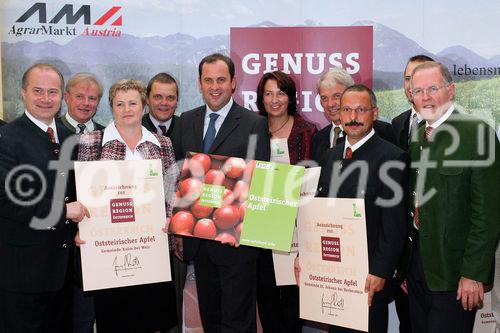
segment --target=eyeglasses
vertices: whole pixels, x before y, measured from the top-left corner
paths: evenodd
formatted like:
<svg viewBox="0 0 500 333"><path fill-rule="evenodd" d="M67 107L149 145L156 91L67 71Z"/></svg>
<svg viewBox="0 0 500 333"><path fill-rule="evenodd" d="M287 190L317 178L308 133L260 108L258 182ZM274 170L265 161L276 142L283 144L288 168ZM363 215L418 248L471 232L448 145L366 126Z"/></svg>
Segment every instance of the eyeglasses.
<svg viewBox="0 0 500 333"><path fill-rule="evenodd" d="M364 108L360 107L354 108L355 109L346 106L341 108L341 112L346 114L348 113L352 113L350 112L355 111L356 114L363 114L374 109L376 107Z"/></svg>
<svg viewBox="0 0 500 333"><path fill-rule="evenodd" d="M434 95L441 89L445 87L447 87L450 85L443 85L441 86L431 86L427 88L423 89L424 88L418 88L411 90L411 93L413 97L418 97L422 95L423 95L424 91L427 95Z"/></svg>

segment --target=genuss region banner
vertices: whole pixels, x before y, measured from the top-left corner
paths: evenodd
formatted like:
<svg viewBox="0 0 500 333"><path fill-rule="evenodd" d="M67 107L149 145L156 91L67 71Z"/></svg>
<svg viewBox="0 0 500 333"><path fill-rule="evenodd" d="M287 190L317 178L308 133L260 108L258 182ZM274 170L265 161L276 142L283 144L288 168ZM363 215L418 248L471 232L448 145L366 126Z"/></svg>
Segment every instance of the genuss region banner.
<svg viewBox="0 0 500 333"><path fill-rule="evenodd" d="M350 27L302 27L230 28L231 57L235 64L235 76L237 80L237 85L234 97L237 102L250 110L257 111L257 95L256 90L260 79L264 73L279 70L291 75L297 87L298 110L305 118L314 123L319 124L320 128L327 124L316 88L316 84L321 75L330 68L341 67L351 74L356 83L362 83L372 88L373 56L373 26L354 26Z"/></svg>

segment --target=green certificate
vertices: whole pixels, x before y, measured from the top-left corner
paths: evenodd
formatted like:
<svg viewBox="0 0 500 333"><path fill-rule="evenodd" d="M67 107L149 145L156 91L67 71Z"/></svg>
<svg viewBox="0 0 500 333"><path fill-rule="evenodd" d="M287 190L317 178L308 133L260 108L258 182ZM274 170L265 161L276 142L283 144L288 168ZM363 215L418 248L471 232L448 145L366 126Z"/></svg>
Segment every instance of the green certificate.
<svg viewBox="0 0 500 333"><path fill-rule="evenodd" d="M288 252L290 251L297 212L300 201L300 191L304 175L304 167L272 162L256 161L246 205L244 224L240 239L240 244Z"/></svg>

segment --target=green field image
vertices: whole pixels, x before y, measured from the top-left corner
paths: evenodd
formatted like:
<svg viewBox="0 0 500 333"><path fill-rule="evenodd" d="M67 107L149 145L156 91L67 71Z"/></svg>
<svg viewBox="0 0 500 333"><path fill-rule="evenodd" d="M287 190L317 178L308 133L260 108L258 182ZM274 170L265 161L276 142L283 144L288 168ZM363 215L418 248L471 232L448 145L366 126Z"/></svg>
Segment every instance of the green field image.
<svg viewBox="0 0 500 333"><path fill-rule="evenodd" d="M493 78L484 80L457 82L456 89L455 103L458 110L475 116L485 121L494 126L500 122L500 78ZM392 90L376 91L380 115L388 121L409 108L403 89Z"/></svg>

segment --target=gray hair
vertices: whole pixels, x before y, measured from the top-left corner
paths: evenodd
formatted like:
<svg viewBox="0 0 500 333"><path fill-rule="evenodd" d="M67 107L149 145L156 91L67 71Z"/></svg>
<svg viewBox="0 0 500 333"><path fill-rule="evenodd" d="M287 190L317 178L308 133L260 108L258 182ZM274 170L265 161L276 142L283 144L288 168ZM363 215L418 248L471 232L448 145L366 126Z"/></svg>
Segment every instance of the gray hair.
<svg viewBox="0 0 500 333"><path fill-rule="evenodd" d="M69 93L72 87L77 84L83 81L89 81L93 83L98 86L99 94L99 100L100 100L103 94L103 88L101 83L97 80L96 76L90 73L78 73L74 75L73 75L67 83L65 88L65 92Z"/></svg>
<svg viewBox="0 0 500 333"><path fill-rule="evenodd" d="M330 69L321 76L317 83L317 89L318 93L321 86L323 85L327 87L331 87L335 84L339 84L343 85L347 87L354 85L354 81L351 76L347 71L342 68L336 67Z"/></svg>

